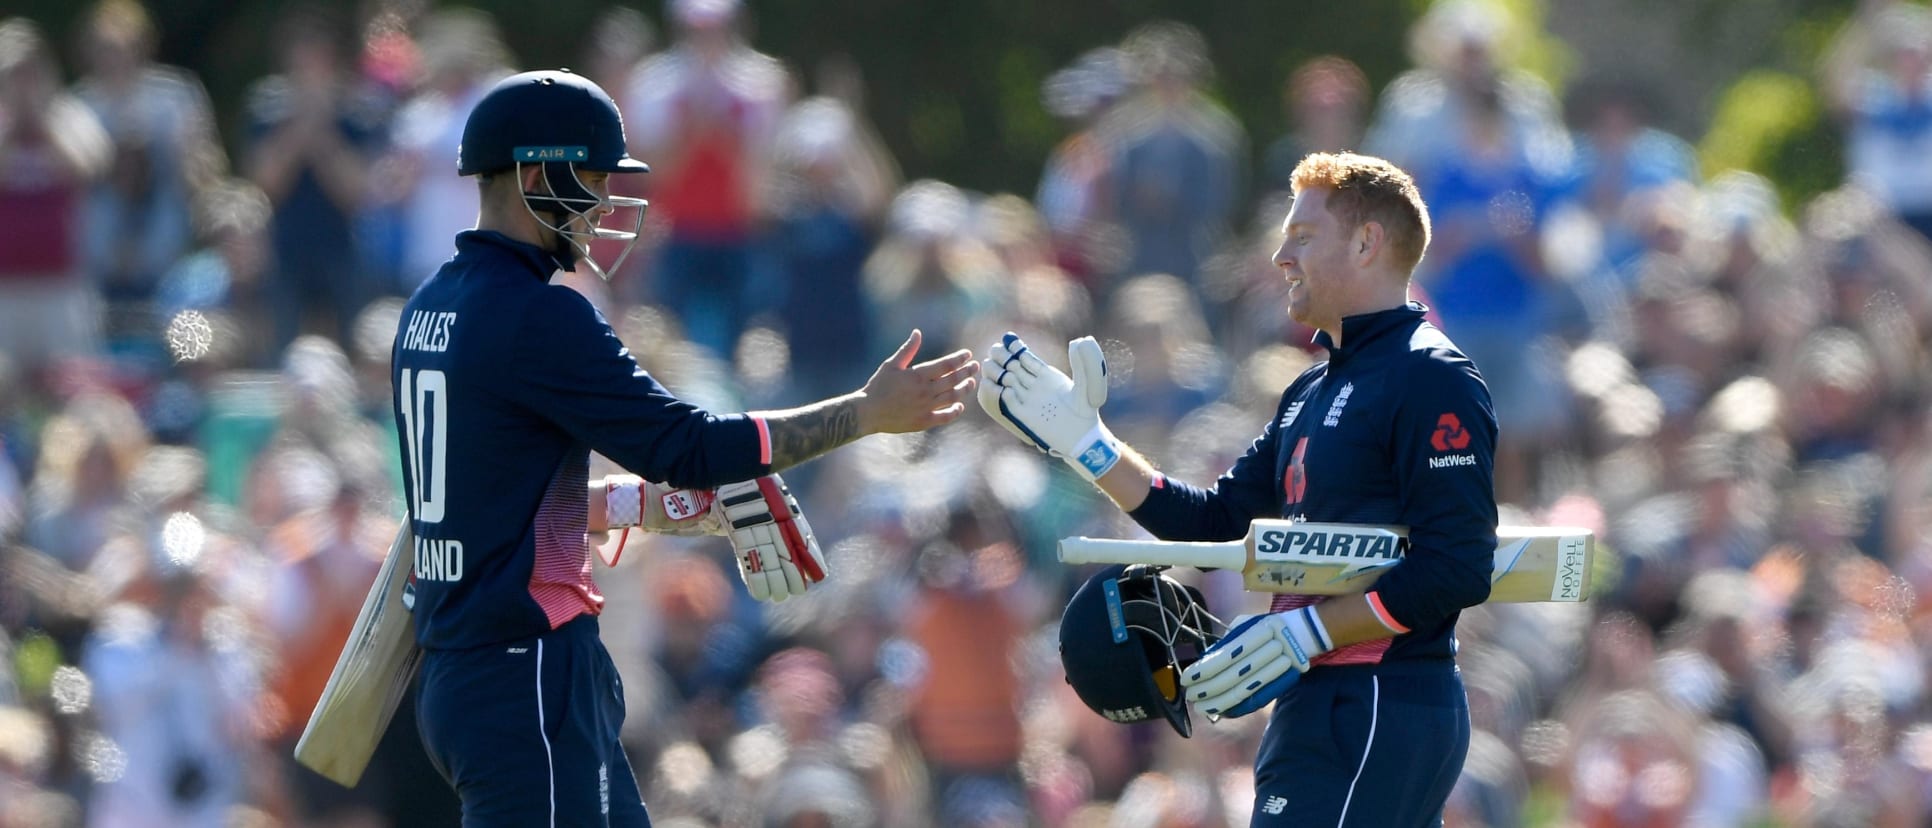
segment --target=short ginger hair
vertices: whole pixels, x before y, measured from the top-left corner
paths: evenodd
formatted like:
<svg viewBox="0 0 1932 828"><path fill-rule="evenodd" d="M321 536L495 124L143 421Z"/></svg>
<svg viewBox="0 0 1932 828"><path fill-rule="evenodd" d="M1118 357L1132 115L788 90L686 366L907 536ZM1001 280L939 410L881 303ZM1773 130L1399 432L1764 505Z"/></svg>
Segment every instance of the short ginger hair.
<svg viewBox="0 0 1932 828"><path fill-rule="evenodd" d="M1326 208L1351 231L1371 221L1382 224L1396 261L1405 272L1411 271L1420 263L1430 238L1430 222L1426 205L1412 177L1389 161L1375 157L1344 152L1310 154L1300 161L1291 176L1292 191L1298 195L1309 188L1324 188L1331 191Z"/></svg>

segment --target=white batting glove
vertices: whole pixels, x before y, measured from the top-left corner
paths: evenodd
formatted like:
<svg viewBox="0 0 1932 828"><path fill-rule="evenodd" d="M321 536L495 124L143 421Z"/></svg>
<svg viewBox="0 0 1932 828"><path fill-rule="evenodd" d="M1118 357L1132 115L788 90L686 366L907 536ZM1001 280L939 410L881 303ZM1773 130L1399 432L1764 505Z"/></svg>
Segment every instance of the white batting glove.
<svg viewBox="0 0 1932 828"><path fill-rule="evenodd" d="M626 474L615 474L605 477L605 512L607 528L624 530L617 541L605 555L606 565L614 567L620 558L630 529L639 528L651 533L686 536L724 535L724 521L713 511L714 491L706 489L679 489Z"/></svg>
<svg viewBox="0 0 1932 828"><path fill-rule="evenodd" d="M719 487L714 508L722 517L737 557L740 575L753 599L778 603L801 594L826 577L826 569L815 536L793 496L776 474Z"/></svg>
<svg viewBox="0 0 1932 828"><path fill-rule="evenodd" d="M1309 669L1312 659L1332 649L1332 643L1313 606L1283 612L1240 617L1222 638L1184 672L1181 679L1186 699L1210 717L1238 717L1251 713L1280 697Z"/></svg>
<svg viewBox="0 0 1932 828"><path fill-rule="evenodd" d="M992 418L1016 436L1061 459L1090 482L1110 471L1121 455L1121 445L1100 420L1099 409L1108 395L1105 363L1098 343L1091 337L1076 338L1067 345L1072 378L1045 362L1014 334L1009 332L986 352L978 394L980 405Z"/></svg>

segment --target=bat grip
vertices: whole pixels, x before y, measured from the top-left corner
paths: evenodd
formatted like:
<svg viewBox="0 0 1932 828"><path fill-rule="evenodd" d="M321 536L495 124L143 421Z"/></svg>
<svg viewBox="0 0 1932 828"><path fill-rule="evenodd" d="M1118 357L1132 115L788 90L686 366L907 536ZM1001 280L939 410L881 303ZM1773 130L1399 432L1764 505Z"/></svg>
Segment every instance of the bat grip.
<svg viewBox="0 0 1932 828"><path fill-rule="evenodd" d="M1247 553L1243 543L1166 542L1070 537L1059 541L1058 554L1060 562L1071 565L1102 563L1145 564L1240 570L1247 565Z"/></svg>

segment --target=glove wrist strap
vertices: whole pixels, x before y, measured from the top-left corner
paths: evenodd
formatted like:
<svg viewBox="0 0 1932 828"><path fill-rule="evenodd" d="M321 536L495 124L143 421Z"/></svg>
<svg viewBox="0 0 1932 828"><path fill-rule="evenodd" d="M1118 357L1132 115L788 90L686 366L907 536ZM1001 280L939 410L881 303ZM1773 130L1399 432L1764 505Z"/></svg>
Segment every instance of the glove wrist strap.
<svg viewBox="0 0 1932 828"><path fill-rule="evenodd" d="M639 476L625 474L606 476L605 507L606 529L622 529L614 548L602 555L608 567L615 567L620 559L631 529L640 525L643 520L643 506L644 482Z"/></svg>
<svg viewBox="0 0 1932 828"><path fill-rule="evenodd" d="M642 521L642 479L634 475L608 475L606 479L605 505L606 509L606 527L612 529L622 529L639 526Z"/></svg>
<svg viewBox="0 0 1932 828"><path fill-rule="evenodd" d="M1113 468L1122 456L1121 444L1100 420L1096 419L1095 425L1074 444L1070 452L1061 456L1064 461L1089 482L1094 482Z"/></svg>
<svg viewBox="0 0 1932 828"><path fill-rule="evenodd" d="M1284 625L1284 632L1293 639L1293 644L1308 659L1312 659L1333 649L1332 641L1318 613L1313 606L1309 606L1290 611Z"/></svg>

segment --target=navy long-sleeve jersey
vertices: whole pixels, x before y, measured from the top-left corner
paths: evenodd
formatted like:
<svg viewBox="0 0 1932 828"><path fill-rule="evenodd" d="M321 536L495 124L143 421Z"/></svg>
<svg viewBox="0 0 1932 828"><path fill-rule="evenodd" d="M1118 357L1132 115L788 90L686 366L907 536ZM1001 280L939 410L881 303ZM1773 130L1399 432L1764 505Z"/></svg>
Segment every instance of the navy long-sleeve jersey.
<svg viewBox="0 0 1932 828"><path fill-rule="evenodd" d="M1285 517L1321 521L1408 526L1411 548L1371 589L1369 600L1385 623L1400 631L1395 637L1342 647L1319 658L1316 664L1352 664L1454 657L1454 625L1462 609L1487 599L1496 538L1497 509L1493 491L1493 466L1497 424L1487 389L1475 367L1443 333L1424 319L1425 308L1413 302L1407 306L1343 319L1342 347L1335 348L1325 332L1316 336L1331 358L1308 369L1285 390L1274 418L1249 450L1209 490L1162 478L1131 516L1155 536L1168 540L1223 541L1244 538L1253 519ZM1314 596L1278 595L1272 608L1277 611L1315 603Z"/></svg>
<svg viewBox="0 0 1932 828"><path fill-rule="evenodd" d="M603 318L580 293L547 282L559 265L549 253L494 232L469 230L456 236L457 254L415 292L403 311L392 353L393 400L402 450L409 515L416 538L412 573L413 609L418 640L426 649L468 648L537 635L602 608L586 539L588 454L593 448L638 475L682 487L710 487L770 473L770 440L764 422L744 415L716 416L679 400L639 367Z"/></svg>

